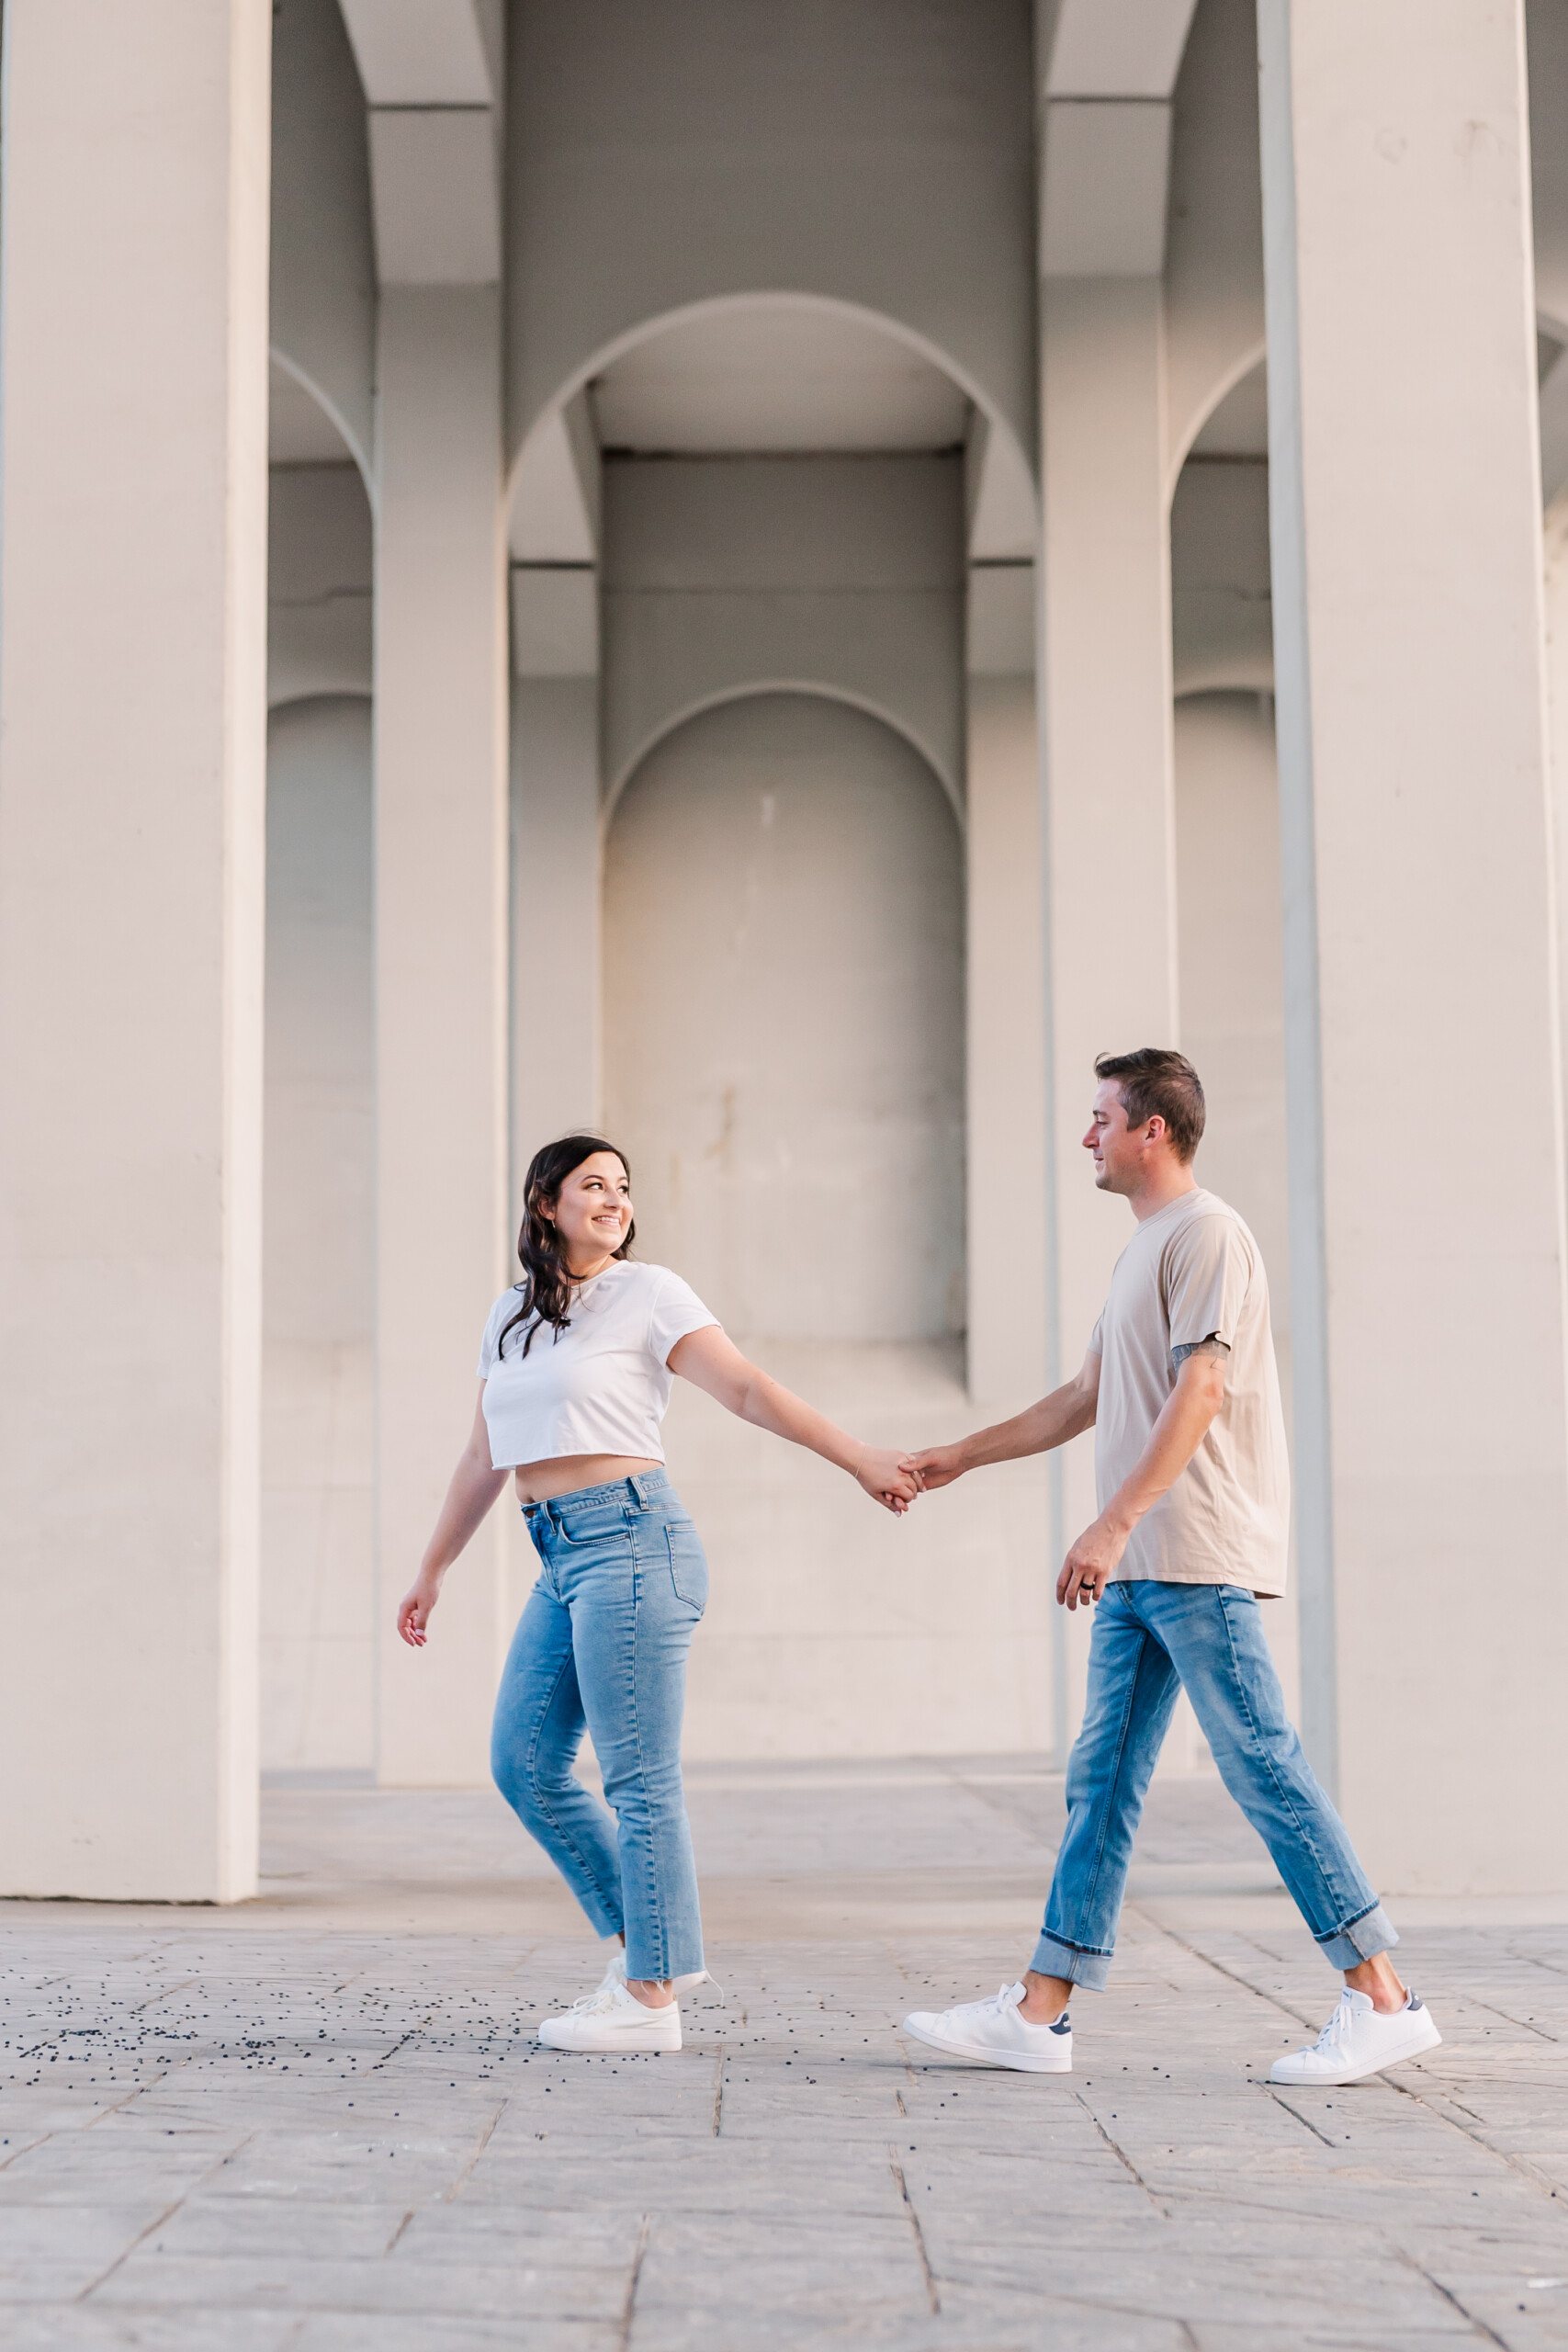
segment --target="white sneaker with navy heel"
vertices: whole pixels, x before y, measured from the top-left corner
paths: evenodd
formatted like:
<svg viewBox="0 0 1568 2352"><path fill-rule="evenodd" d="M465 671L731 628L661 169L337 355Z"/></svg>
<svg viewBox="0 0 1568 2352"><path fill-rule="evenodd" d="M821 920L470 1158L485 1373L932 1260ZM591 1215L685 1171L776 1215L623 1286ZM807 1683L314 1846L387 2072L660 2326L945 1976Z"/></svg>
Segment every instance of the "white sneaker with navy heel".
<svg viewBox="0 0 1568 2352"><path fill-rule="evenodd" d="M989 2000L957 2006L940 2013L916 2011L904 2019L904 2030L933 2049L975 2064L1039 2073L1065 2073L1072 2070L1072 2038L1067 2010L1051 2024L1035 2025L1020 2014L1026 1991L1021 1981L1002 1988Z"/></svg>

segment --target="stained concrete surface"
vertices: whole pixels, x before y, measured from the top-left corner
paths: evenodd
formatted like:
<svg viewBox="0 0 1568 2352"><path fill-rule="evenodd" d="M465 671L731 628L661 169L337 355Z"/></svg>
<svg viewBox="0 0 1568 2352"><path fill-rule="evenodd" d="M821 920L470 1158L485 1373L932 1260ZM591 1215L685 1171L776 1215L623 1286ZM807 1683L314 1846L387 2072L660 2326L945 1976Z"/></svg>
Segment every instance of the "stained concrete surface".
<svg viewBox="0 0 1568 2352"><path fill-rule="evenodd" d="M1134 2352L1568 2345L1568 1905L1398 1902L1404 1971L1433 2003L1446 2042L1421 2062L1350 2090L1275 2093L1262 2080L1275 2053L1316 2032L1336 1990L1250 1832L1209 1777L1156 1782L1111 1993L1076 2004L1077 2073L1065 2079L976 2071L938 2059L897 2030L906 2009L991 1991L1027 1957L1061 1820L1061 1781L1025 1758L886 1766L702 1768L690 1776L712 1965L727 1988L685 2004L686 2047L677 2058L575 2058L535 2047L532 2018L592 1983L598 1955L547 1866L491 1795L293 1787L268 1792L263 1899L234 1910L33 1904L0 1905L0 2338L8 2352L132 2346L156 2352L750 2352L752 2346Z"/></svg>

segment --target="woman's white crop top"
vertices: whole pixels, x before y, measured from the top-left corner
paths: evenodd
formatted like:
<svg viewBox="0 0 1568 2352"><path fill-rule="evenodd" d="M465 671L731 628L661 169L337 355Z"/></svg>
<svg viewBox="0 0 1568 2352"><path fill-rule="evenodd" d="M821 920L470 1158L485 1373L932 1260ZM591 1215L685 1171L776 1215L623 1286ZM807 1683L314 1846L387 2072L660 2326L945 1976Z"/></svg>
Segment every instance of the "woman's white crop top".
<svg viewBox="0 0 1568 2352"><path fill-rule="evenodd" d="M574 1295L567 1328L558 1333L547 1324L536 1324L527 1356L523 1351L528 1325L517 1323L500 1348L500 1334L522 1303L520 1289L508 1289L492 1307L485 1330L479 1364L493 1467L498 1469L567 1456L604 1454L664 1461L660 1425L667 1410L672 1380L666 1360L679 1339L718 1322L680 1277L661 1266L615 1261Z"/></svg>

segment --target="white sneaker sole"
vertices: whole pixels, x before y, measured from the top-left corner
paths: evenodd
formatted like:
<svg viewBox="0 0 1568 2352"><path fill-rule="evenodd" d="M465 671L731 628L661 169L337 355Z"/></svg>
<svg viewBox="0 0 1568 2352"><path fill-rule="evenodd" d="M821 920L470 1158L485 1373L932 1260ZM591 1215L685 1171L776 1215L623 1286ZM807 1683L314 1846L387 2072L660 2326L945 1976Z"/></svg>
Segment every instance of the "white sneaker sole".
<svg viewBox="0 0 1568 2352"><path fill-rule="evenodd" d="M549 2020L545 2020L537 2030L536 2040L541 2047L570 2053L603 2054L615 2052L638 2054L674 2054L682 2048L682 2039L656 2040L624 2033L585 2035L557 2039L548 2032Z"/></svg>
<svg viewBox="0 0 1568 2352"><path fill-rule="evenodd" d="M1280 2086L1305 2088L1340 2086L1375 2075L1441 2044L1442 2037L1429 2015L1423 2011L1419 2019L1413 2020L1410 2031L1392 2047L1385 2047L1367 2062L1331 2071L1293 2071L1294 2063L1290 2057L1274 2062L1269 2080Z"/></svg>
<svg viewBox="0 0 1568 2352"><path fill-rule="evenodd" d="M929 2047L976 2064L1037 2073L1070 2073L1072 2069L1070 2040L1064 2050L1036 2056L1021 2052L1005 2052L943 2037L907 2018L902 2030Z"/></svg>

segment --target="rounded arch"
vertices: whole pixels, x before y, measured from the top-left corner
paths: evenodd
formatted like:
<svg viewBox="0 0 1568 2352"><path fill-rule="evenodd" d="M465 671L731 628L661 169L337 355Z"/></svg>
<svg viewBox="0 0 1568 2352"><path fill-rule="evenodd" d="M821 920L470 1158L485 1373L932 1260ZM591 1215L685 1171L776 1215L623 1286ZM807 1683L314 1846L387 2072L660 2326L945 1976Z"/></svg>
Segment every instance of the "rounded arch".
<svg viewBox="0 0 1568 2352"><path fill-rule="evenodd" d="M344 441L346 456L354 462L360 475L373 515L377 510L377 487L368 452L340 404L333 400L318 380L280 345L269 345L269 360L316 403Z"/></svg>
<svg viewBox="0 0 1568 2352"><path fill-rule="evenodd" d="M1168 513L1184 464L1201 432L1223 401L1266 359L1266 343L1262 336L1255 336L1232 355L1223 368L1213 378L1202 401L1194 408L1169 452L1164 492Z"/></svg>
<svg viewBox="0 0 1568 2352"><path fill-rule="evenodd" d="M1027 481L1038 512L1037 469L1032 452L1024 448L1010 419L974 373L950 352L896 316L847 300L800 291L757 289L713 296L651 314L604 342L578 364L528 419L508 459L505 492L506 514L511 519L525 454L536 435L566 410L586 387L623 357L674 328L696 322L762 311L793 311L845 319L882 335L926 361L956 387L1016 462L1020 479Z"/></svg>
<svg viewBox="0 0 1568 2352"><path fill-rule="evenodd" d="M854 710L882 725L908 746L924 764L949 803L962 838L965 823L965 809L958 779L945 773L943 763L898 714L871 698L830 682L760 677L696 697L661 718L605 781L603 814L606 829L613 820L615 808L629 785L659 748L682 730L711 711L768 696L787 696L831 704Z"/></svg>

